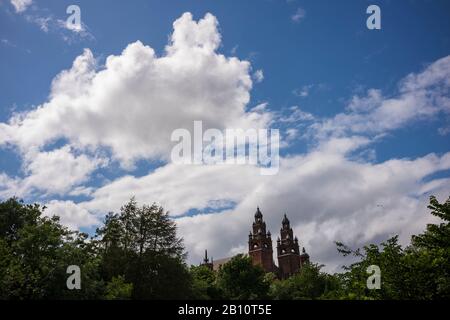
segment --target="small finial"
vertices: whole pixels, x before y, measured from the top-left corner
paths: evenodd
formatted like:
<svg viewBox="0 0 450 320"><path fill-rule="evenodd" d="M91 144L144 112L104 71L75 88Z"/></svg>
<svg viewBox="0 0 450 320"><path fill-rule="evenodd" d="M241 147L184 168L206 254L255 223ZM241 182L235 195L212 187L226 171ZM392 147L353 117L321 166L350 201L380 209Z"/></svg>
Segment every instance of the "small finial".
<svg viewBox="0 0 450 320"><path fill-rule="evenodd" d="M285 212L284 217L282 223L284 225L288 225L289 223L289 218L288 220L287 216Z"/></svg>

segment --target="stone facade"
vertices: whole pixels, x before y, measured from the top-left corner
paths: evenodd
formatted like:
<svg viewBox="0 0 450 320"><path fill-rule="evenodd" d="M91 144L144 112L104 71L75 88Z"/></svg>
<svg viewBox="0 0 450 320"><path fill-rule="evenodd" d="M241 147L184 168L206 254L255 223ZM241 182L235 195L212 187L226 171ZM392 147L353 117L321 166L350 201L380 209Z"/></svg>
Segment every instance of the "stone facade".
<svg viewBox="0 0 450 320"><path fill-rule="evenodd" d="M273 249L271 235L270 231L267 230L262 213L258 207L254 216L254 221L252 225L252 229L248 236L248 254L251 258L254 265L259 265L267 272L271 272L281 279L286 279L301 270L302 266L309 262L309 256L303 247L301 253L298 238L293 233L289 220L285 214L282 221L282 226L280 230L280 236L277 240L277 253L278 267L275 263L273 257ZM213 270L218 270L222 264L230 260L231 258L220 259L215 264L212 260L210 263L205 250L205 257L202 265L207 266Z"/></svg>

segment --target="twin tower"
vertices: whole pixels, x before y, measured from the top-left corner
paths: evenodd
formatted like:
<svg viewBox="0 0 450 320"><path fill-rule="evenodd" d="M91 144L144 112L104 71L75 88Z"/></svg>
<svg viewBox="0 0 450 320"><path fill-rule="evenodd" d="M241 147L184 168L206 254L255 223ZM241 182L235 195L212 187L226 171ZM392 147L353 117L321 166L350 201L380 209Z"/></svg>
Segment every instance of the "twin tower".
<svg viewBox="0 0 450 320"><path fill-rule="evenodd" d="M255 220L252 226L252 230L249 235L248 243L249 249L249 255L255 265L259 265L267 272L272 272L282 279L286 279L295 273L299 271L304 264L309 262L309 257L304 248L300 254L298 239L293 236L293 232L288 219L285 214L282 223L282 227L280 231L280 236L277 240L277 249L278 267L274 264L273 255L272 242L270 230L266 232L266 225L263 220L263 216L258 206L255 216Z"/></svg>
<svg viewBox="0 0 450 320"><path fill-rule="evenodd" d="M284 279L288 278L300 270L304 264L309 262L309 256L303 248L300 254L298 239L293 236L293 232L288 219L285 214L282 223L282 227L280 231L281 238L277 238L277 248L278 266L274 264L271 234L270 231L266 231L266 225L263 220L263 216L258 206L255 217L248 240L248 254L251 258L254 265L259 265L263 268L265 272L273 272L279 279ZM213 270L219 270L222 265L230 260L231 257L209 262L207 254L207 250L205 250L205 258L201 264Z"/></svg>

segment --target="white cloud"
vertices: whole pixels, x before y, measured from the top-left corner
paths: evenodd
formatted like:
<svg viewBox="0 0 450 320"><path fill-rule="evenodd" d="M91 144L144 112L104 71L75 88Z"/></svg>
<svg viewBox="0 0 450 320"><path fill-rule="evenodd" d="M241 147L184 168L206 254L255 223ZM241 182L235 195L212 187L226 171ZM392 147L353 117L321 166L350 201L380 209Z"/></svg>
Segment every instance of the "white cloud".
<svg viewBox="0 0 450 320"><path fill-rule="evenodd" d="M80 184L86 181L91 173L98 167L106 164L106 160L95 157L90 157L84 154L75 155L70 146L65 146L61 148L47 152L30 152L25 155L24 165L27 176L22 182L21 193L25 194L31 190L36 189L51 194L56 194L63 195L73 188L72 187Z"/></svg>
<svg viewBox="0 0 450 320"><path fill-rule="evenodd" d="M46 33L48 33L50 29L50 26L53 21L52 17L46 16L47 17L32 15L26 15L25 18L28 22L36 24L40 29L42 31Z"/></svg>
<svg viewBox="0 0 450 320"><path fill-rule="evenodd" d="M278 121L282 123L286 122L287 123L291 123L307 121L311 121L315 119L314 115L310 113L304 111L298 106L293 106L288 109L287 115L286 113L281 113L277 119Z"/></svg>
<svg viewBox="0 0 450 320"><path fill-rule="evenodd" d="M171 132L177 128L191 128L194 120L202 120L205 128L212 128L264 126L268 119L266 115L245 113L245 108L249 100L252 83L249 73L250 64L234 57L228 58L216 52L220 42L216 18L209 13L198 22L193 21L191 14L187 13L174 22L174 31L164 56L158 58L153 49L138 41L129 45L120 55L107 57L104 69L96 70L96 62L90 50L86 49L83 54L76 58L71 69L61 72L53 82L49 100L34 110L12 118L8 124L0 124L0 143L16 144L22 148L41 147L57 138L65 138L80 149L106 147L110 149L114 158L119 160L124 167L130 167L138 159L166 159L172 146L169 142Z"/></svg>
<svg viewBox="0 0 450 320"><path fill-rule="evenodd" d="M26 22L32 23L38 26L40 30L46 33L58 34L64 41L70 44L78 42L82 40L95 40L95 38L85 23L81 20L81 25L77 26L69 25L64 20L58 19L44 11L36 10L34 12L25 15Z"/></svg>
<svg viewBox="0 0 450 320"><path fill-rule="evenodd" d="M9 177L4 174L2 179L0 179L0 190L3 184L8 191L9 196L15 195L21 197L29 197L32 193L37 193L41 195L63 195L69 192L74 187L88 180L91 173L99 167L107 165L107 160L100 157L91 157L85 154L76 155L70 146L67 145L61 148L46 152L32 149L23 154L23 163L22 165L25 177L21 179L17 177L13 178ZM80 195L82 193L80 189L77 189Z"/></svg>
<svg viewBox="0 0 450 320"><path fill-rule="evenodd" d="M335 117L325 119L312 127L315 136L323 138L329 136L344 136L350 134L378 135L404 126L421 119L429 119L442 114L450 114L450 99L448 95L450 88L450 55L436 61L419 73L407 75L399 84L398 95L391 97L384 97L380 90L372 89L368 90L367 95L362 97L354 96L347 107L347 112L337 114Z"/></svg>
<svg viewBox="0 0 450 320"><path fill-rule="evenodd" d="M245 248L248 234L256 204L262 208L267 224L273 235L277 237L283 213L287 212L297 236L315 261L327 264L329 270L337 267L341 260L335 249L334 240L343 241L351 245L360 246L372 241L378 241L394 234L400 234L402 243L407 243L411 234L420 232L432 219L426 208L428 194L437 194L442 200L450 186L450 179L427 181L423 179L437 172L450 169L450 153L440 156L431 154L417 159L395 159L376 164L366 163L349 159L347 155L368 142L349 139L338 139L303 156L283 158L279 174L274 176L260 176L256 167L249 166L210 166L166 165L143 177L126 176L100 188L92 194L93 199L79 204L80 208L100 216L110 210L115 211L134 194L141 203L156 201L176 216L193 209L201 210L212 206L216 203L236 203L236 208L224 210L218 207L219 213L177 218L177 224L190 254L189 262L196 263L207 248L217 259L235 253L236 248Z"/></svg>
<svg viewBox="0 0 450 320"><path fill-rule="evenodd" d="M230 50L230 54L233 56L235 56L237 53L237 51L239 47L240 46L236 45Z"/></svg>
<svg viewBox="0 0 450 320"><path fill-rule="evenodd" d="M253 166L241 165L226 165L212 166L168 164L157 169L152 173L142 177L124 176L94 191L92 195L93 200L84 206L94 212L103 212L107 207L107 210L116 210L133 196L140 202L156 201L162 205L175 216L180 215L194 208L201 210L219 204L240 201L247 191L251 189L252 185L259 174L259 169ZM217 177L227 177L221 180L213 182Z"/></svg>
<svg viewBox="0 0 450 320"><path fill-rule="evenodd" d="M256 71L253 76L256 82L259 83L263 81L264 77L264 75L263 70L260 69Z"/></svg>
<svg viewBox="0 0 450 320"><path fill-rule="evenodd" d="M81 227L89 227L97 225L100 223L100 220L95 216L90 213L85 209L76 204L71 201L61 201L53 200L46 204L47 209L44 212L44 216L51 216L55 215L60 217L60 222L64 225L68 227L73 230L77 230Z"/></svg>
<svg viewBox="0 0 450 320"><path fill-rule="evenodd" d="M298 23L303 20L306 16L306 12L303 8L299 7L300 8L297 8L296 12L291 16L291 20L296 23Z"/></svg>
<svg viewBox="0 0 450 320"><path fill-rule="evenodd" d="M292 92L295 96L303 98L307 97L313 92L317 93L318 92L322 92L330 89L329 85L325 83L316 83L318 84L313 84L303 85L302 87L294 89Z"/></svg>
<svg viewBox="0 0 450 320"><path fill-rule="evenodd" d="M8 47L17 47L17 45L11 41L5 38L2 38L0 41L1 44Z"/></svg>
<svg viewBox="0 0 450 320"><path fill-rule="evenodd" d="M293 90L293 94L299 97L306 97L308 96L310 91L313 87L313 85L306 85L298 89Z"/></svg>
<svg viewBox="0 0 450 320"><path fill-rule="evenodd" d="M278 233L283 213L287 212L302 245L306 247L314 260L326 264L331 270L341 261L335 249L334 241L339 240L354 245L360 246L372 241L378 241L399 232L403 243L408 242L410 234L420 232L431 218L426 209L427 194L417 192L424 183L420 180L431 173L450 167L450 153L440 158L433 155L411 161L406 159L389 161L377 165L363 164L351 161L341 155L324 152L316 152L304 157L284 159L280 174L263 181L255 176L252 187L247 190L235 209L216 214L182 218L177 220L182 234L190 251L192 261L198 260L206 247L217 258L229 255L232 248L245 246L254 211L257 204L262 208L267 224L275 237ZM443 196L450 185L448 181L427 191ZM222 181L226 176L215 176L214 181Z"/></svg>
<svg viewBox="0 0 450 320"><path fill-rule="evenodd" d="M32 4L32 0L11 0L11 3L14 7L17 13L19 13L23 12Z"/></svg>

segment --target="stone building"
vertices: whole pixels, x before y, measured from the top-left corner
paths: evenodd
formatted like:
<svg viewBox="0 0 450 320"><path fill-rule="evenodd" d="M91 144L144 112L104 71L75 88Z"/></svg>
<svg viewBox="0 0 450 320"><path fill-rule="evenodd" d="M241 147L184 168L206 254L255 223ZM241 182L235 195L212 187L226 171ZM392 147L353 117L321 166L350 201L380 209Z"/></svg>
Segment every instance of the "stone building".
<svg viewBox="0 0 450 320"><path fill-rule="evenodd" d="M303 247L301 253L298 239L294 234L289 221L285 213L281 223L280 235L277 239L277 254L278 266L274 263L271 233L266 229L266 224L263 219L263 215L258 207L254 216L254 221L252 224L252 229L248 236L248 254L251 258L254 265L259 265L267 272L273 272L279 279L285 279L291 276L300 270L307 263L309 263L309 256ZM207 251L205 251L205 258L202 264L207 266L213 270L218 270L222 264L227 262L232 258L226 258L209 262L207 255Z"/></svg>

